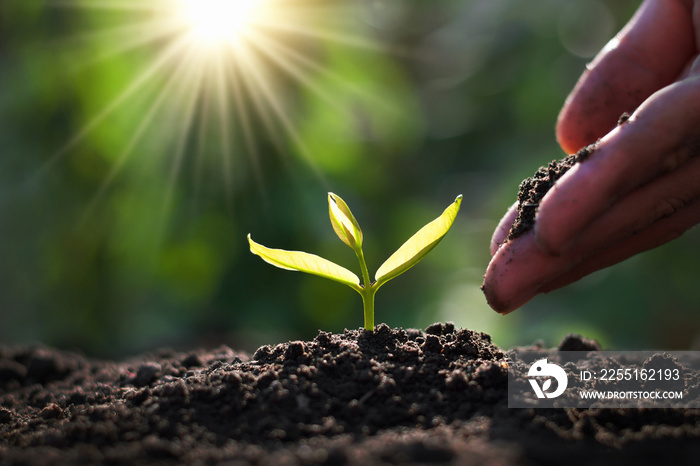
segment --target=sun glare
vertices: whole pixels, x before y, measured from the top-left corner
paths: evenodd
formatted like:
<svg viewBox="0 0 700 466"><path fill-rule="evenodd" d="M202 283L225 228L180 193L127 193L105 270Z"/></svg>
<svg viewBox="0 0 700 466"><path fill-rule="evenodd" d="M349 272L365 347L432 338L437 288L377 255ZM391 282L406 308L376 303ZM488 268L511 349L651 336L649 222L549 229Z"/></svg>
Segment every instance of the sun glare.
<svg viewBox="0 0 700 466"><path fill-rule="evenodd" d="M291 85L320 98L332 108L337 109L335 89L368 99L355 84L331 72L313 52L329 45L378 50L373 40L349 32L355 25L353 0L334 2L311 0L55 0L62 7L74 7L98 26L74 42L91 51L86 60L75 65L89 76L111 65L127 69L131 53L138 50L150 53L150 59L133 66L114 93L95 105L82 127L52 156L47 168L114 121L127 114L134 126L122 131L123 146L108 148L114 165L88 210L97 205L121 170L141 153L154 153L142 147L150 141L163 141L156 152L159 158L140 158L144 162L164 166L167 180L166 206L174 197L178 177L193 163L198 184L206 168L221 173L227 198L231 198L237 182L251 174L261 187L265 182L258 159L260 140L277 148L290 147L280 153L294 152L320 176L316 163L300 133L287 99ZM141 102L145 107L134 111Z"/></svg>
<svg viewBox="0 0 700 466"><path fill-rule="evenodd" d="M261 12L261 6L264 0L180 0L180 11L181 19L188 27L192 35L197 41L206 45L221 45L234 42L239 40Z"/></svg>

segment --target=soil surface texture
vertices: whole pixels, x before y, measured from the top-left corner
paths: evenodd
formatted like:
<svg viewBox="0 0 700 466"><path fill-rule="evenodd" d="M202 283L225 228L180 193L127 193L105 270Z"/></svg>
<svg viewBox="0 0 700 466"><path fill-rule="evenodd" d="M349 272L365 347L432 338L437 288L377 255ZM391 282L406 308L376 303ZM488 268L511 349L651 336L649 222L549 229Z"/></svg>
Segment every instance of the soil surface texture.
<svg viewBox="0 0 700 466"><path fill-rule="evenodd" d="M297 341L259 348L252 356L223 347L212 351L198 350L186 353L164 350L119 362L91 360L80 355L43 347L0 347L0 465L160 464L227 465L387 465L410 464L461 465L696 464L700 449L700 412L691 410L508 409L506 354L492 343L488 335L446 324L433 324L424 331L396 329L381 324L372 332L348 329L342 334L320 333L311 341ZM558 347L562 350L597 350L597 343L570 334Z"/></svg>

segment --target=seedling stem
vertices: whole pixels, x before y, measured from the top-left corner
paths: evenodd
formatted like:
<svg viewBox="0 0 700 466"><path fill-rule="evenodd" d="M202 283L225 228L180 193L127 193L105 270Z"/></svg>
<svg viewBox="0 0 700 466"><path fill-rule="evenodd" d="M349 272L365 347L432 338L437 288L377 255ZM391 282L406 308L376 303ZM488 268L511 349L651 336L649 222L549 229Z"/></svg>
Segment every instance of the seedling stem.
<svg viewBox="0 0 700 466"><path fill-rule="evenodd" d="M377 289L370 280L368 268L361 248L355 248L355 252L359 261L363 278L363 284L360 293L362 297L364 309L364 323L365 329L372 331L374 327L374 297Z"/></svg>

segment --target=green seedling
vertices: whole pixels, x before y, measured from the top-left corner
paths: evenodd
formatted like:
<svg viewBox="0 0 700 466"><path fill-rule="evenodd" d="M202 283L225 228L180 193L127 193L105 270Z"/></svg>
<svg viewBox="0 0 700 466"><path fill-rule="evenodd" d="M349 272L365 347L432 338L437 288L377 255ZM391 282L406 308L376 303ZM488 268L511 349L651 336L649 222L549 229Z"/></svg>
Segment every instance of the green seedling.
<svg viewBox="0 0 700 466"><path fill-rule="evenodd" d="M290 251L279 249L271 249L254 242L249 233L248 238L251 252L259 256L267 262L282 269L305 272L323 277L348 285L362 296L364 307L364 327L371 332L374 328L374 297L378 289L387 282L411 268L431 251L441 240L450 229L459 210L462 198L462 194L437 218L423 227L409 239L378 268L374 282L370 281L369 274L362 249L363 235L359 225L346 203L337 195L329 192L328 197L330 218L333 229L340 239L354 251L359 261L363 279L361 283L357 275L347 269L319 256L299 251Z"/></svg>

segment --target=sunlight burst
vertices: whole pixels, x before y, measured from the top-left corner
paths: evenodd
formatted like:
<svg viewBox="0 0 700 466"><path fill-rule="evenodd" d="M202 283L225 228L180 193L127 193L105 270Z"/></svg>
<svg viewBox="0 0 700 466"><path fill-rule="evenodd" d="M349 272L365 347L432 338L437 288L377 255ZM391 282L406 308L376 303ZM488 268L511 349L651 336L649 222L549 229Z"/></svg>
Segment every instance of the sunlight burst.
<svg viewBox="0 0 700 466"><path fill-rule="evenodd" d="M178 13L182 21L189 27L193 38L204 45L209 46L217 46L235 42L241 38L256 20L260 19L264 6L264 0L179 0L180 9Z"/></svg>
<svg viewBox="0 0 700 466"><path fill-rule="evenodd" d="M92 115L48 164L47 168L117 119L131 122L132 127L121 129L122 147L108 146L108 158L113 161L112 169L91 205L97 205L118 174L138 155L139 162L154 167L161 165L167 175L166 203L172 200L180 174L188 170L201 178L212 172L222 177L227 197L231 196L238 183L251 177L261 183L258 142L264 136L266 145L281 153L289 153L289 148L319 175L319 170L298 131L293 111L289 106L290 98L296 98L295 87L320 97L335 108L334 91L318 81L332 82L345 92L365 98L355 84L333 74L316 55L328 44L379 51L380 47L363 35L348 33L354 25L352 1L329 3L311 0L67 0L56 0L56 4L73 8L95 24L97 29L81 32L65 50L90 50L74 62L82 80L92 84L101 67L131 70L105 101L89 101L88 112ZM153 141L161 141L159 153L144 148L154 145ZM197 180L196 185L211 185Z"/></svg>

